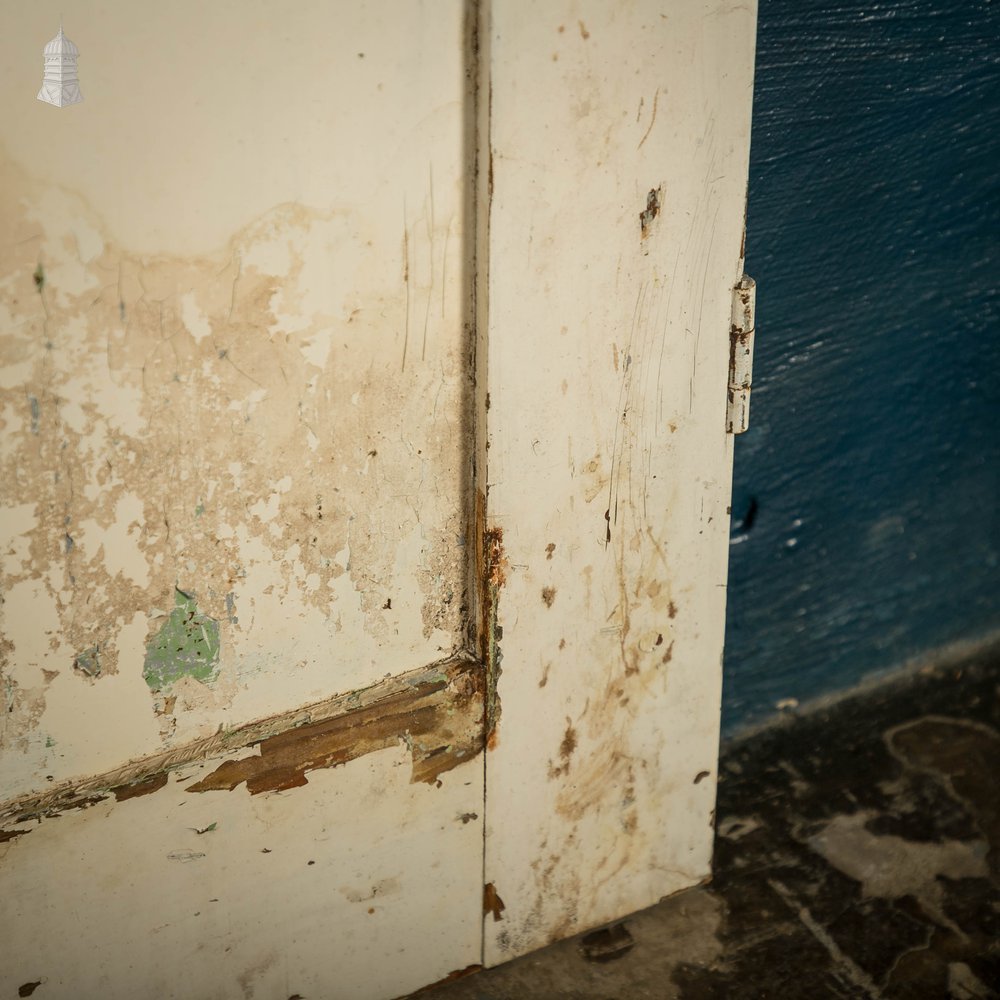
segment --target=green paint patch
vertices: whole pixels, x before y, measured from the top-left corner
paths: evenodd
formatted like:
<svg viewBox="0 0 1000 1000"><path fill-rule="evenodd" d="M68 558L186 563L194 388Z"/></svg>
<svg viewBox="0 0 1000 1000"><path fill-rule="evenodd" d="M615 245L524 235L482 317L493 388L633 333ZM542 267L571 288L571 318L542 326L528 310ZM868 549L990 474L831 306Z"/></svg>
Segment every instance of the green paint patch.
<svg viewBox="0 0 1000 1000"><path fill-rule="evenodd" d="M194 596L175 589L175 606L160 629L147 645L142 677L153 691L161 691L182 677L190 677L204 683L212 682L218 674L220 643L218 622L198 611Z"/></svg>
<svg viewBox="0 0 1000 1000"><path fill-rule="evenodd" d="M203 514L205 509L203 504L199 502L195 509L195 516L199 517Z"/></svg>
<svg viewBox="0 0 1000 1000"><path fill-rule="evenodd" d="M101 666L99 656L99 646L95 645L78 653L74 659L73 667L90 677L96 677L100 675L101 671Z"/></svg>

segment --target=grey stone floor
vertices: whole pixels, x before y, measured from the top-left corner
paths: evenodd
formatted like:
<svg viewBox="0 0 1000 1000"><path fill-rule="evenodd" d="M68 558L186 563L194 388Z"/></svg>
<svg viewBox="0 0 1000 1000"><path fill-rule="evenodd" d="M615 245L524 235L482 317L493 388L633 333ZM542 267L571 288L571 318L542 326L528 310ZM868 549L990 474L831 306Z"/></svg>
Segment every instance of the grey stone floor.
<svg viewBox="0 0 1000 1000"><path fill-rule="evenodd" d="M720 773L715 872L711 885L674 896L602 933L570 939L503 966L420 992L421 1000L643 1000L881 998L985 1000L1000 994L1000 659L995 651L958 666L930 670L781 724L723 749Z"/></svg>

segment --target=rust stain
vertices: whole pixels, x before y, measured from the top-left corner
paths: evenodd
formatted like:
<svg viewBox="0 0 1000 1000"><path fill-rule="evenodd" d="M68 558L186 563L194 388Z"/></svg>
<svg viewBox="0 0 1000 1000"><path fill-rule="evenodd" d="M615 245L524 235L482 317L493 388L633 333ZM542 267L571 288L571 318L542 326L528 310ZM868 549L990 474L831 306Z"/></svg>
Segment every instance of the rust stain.
<svg viewBox="0 0 1000 1000"><path fill-rule="evenodd" d="M333 718L306 724L260 741L258 755L224 761L210 774L186 790L193 792L234 789L244 781L250 794L288 789L308 784L307 771L334 767L372 752L396 746L402 740L412 752L411 782L436 783L440 775L475 757L482 748L483 695L477 677L481 673L478 664L462 664L449 675L443 672L437 679L422 681L373 703Z"/></svg>
<svg viewBox="0 0 1000 1000"><path fill-rule="evenodd" d="M662 187L650 190L647 196L646 205L645 209L639 213L642 239L648 236L653 220L658 216L661 206Z"/></svg>
<svg viewBox="0 0 1000 1000"><path fill-rule="evenodd" d="M560 746L560 756L564 761L568 762L577 746L577 735L575 730L571 724L568 724L565 734Z"/></svg>
<svg viewBox="0 0 1000 1000"><path fill-rule="evenodd" d="M674 642L672 640L667 647L662 657L661 662L664 664L671 662L673 655Z"/></svg>
<svg viewBox="0 0 1000 1000"><path fill-rule="evenodd" d="M498 621L498 604L500 591L505 584L507 563L503 543L503 530L500 526L486 527L486 495L480 489L477 493L475 514L476 568L480 592L479 648L481 659L485 667L485 739L487 748L493 750L497 744L500 706L497 690L500 673L502 628Z"/></svg>
<svg viewBox="0 0 1000 1000"><path fill-rule="evenodd" d="M590 34L582 20L579 20L578 23L581 36L582 40L587 40L590 38Z"/></svg>
<svg viewBox="0 0 1000 1000"><path fill-rule="evenodd" d="M166 785L168 780L168 773L165 771L142 780L131 784L122 785L109 789L118 803L122 801L152 793Z"/></svg>
<svg viewBox="0 0 1000 1000"><path fill-rule="evenodd" d="M559 766L555 766L550 759L548 766L548 778L552 780L569 773L572 755L577 747L577 734L572 724L571 719L567 718L567 727L559 748L559 756L562 762Z"/></svg>
<svg viewBox="0 0 1000 1000"><path fill-rule="evenodd" d="M495 885L491 882L484 885L483 909L484 915L489 914L493 915L494 922L498 922L503 919L502 914L506 908L501 898L497 892Z"/></svg>
<svg viewBox="0 0 1000 1000"><path fill-rule="evenodd" d="M671 599L668 606L668 617L673 620L677 614L677 607Z"/></svg>
<svg viewBox="0 0 1000 1000"><path fill-rule="evenodd" d="M547 560L551 560L556 547L555 543L548 543L546 547L546 556Z"/></svg>
<svg viewBox="0 0 1000 1000"><path fill-rule="evenodd" d="M503 548L503 529L499 527L487 529L485 535L487 566L487 573L486 582L491 586L498 589L506 584L506 560Z"/></svg>
<svg viewBox="0 0 1000 1000"><path fill-rule="evenodd" d="M556 591L554 587L546 587L542 589L541 596L543 601L547 607L551 608L555 599Z"/></svg>

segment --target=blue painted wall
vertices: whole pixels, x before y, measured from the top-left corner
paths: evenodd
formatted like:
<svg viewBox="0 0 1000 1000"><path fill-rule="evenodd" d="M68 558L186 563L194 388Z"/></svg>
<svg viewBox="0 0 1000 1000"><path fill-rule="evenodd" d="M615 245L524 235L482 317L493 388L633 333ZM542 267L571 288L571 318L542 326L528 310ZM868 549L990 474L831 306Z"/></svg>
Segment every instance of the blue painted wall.
<svg viewBox="0 0 1000 1000"><path fill-rule="evenodd" d="M1000 448L1000 3L905 0L820 4L794 0L761 0L750 179L746 271L758 281L757 341L750 431L737 439L723 720L726 733L763 720L783 697L802 700L850 687L866 677L955 640L978 638L1000 627L1000 522L997 514Z"/></svg>

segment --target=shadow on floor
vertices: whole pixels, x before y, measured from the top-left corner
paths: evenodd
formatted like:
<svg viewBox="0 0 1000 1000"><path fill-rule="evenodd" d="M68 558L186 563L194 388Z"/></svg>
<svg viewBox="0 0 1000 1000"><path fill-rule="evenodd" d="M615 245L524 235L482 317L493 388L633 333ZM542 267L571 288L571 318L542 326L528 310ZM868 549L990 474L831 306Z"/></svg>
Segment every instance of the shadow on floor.
<svg viewBox="0 0 1000 1000"><path fill-rule="evenodd" d="M570 939L500 967L422 992L420 1000L670 1000L714 1000L864 998L986 1000L1000 994L1000 659L996 652L955 667L927 671L806 715L725 747L721 758L714 882L710 886L681 893L630 917L610 932Z"/></svg>

